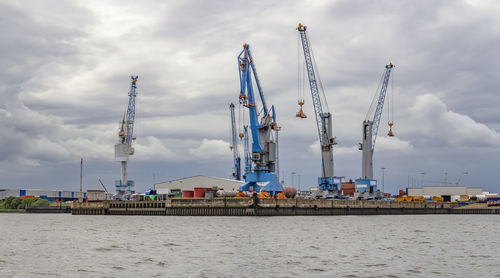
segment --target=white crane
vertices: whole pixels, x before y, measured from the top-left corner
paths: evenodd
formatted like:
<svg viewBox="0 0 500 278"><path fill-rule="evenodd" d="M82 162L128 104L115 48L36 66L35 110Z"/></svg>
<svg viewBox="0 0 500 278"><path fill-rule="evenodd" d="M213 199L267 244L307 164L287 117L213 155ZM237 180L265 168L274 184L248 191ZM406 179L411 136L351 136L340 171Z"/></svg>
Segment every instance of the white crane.
<svg viewBox="0 0 500 278"><path fill-rule="evenodd" d="M118 142L115 146L115 161L121 162L121 179L116 181L115 183L117 194L117 198L124 199L129 199L132 192L132 188L136 184L132 181L127 179L127 165L129 156L134 154L134 149L133 144L136 138L133 135L135 116L135 111L136 85L138 76L131 76L131 86L130 86L128 107L126 112L123 117L122 121L120 123L120 130L118 134Z"/></svg>

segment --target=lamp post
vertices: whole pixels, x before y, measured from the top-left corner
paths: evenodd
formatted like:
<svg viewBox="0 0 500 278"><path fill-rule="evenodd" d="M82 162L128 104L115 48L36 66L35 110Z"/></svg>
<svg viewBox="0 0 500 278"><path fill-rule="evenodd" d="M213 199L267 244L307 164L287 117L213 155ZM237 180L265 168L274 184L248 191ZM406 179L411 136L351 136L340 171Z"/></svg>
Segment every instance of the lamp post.
<svg viewBox="0 0 500 278"><path fill-rule="evenodd" d="M423 171L421 174L420 172L421 176L421 186L423 189L423 182L425 174Z"/></svg>
<svg viewBox="0 0 500 278"><path fill-rule="evenodd" d="M387 168L383 167L381 168L382 172L382 177L383 193L385 193L385 169Z"/></svg>

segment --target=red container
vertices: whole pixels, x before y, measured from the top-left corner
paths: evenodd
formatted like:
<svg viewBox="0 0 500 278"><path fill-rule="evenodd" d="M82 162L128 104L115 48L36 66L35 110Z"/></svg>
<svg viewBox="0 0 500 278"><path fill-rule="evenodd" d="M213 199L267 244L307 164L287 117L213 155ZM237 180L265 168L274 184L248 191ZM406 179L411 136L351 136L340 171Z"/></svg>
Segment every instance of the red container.
<svg viewBox="0 0 500 278"><path fill-rule="evenodd" d="M24 195L26 196L21 196L21 199L32 199L35 197L32 195Z"/></svg>
<svg viewBox="0 0 500 278"><path fill-rule="evenodd" d="M185 190L187 191L182 191L182 197L185 198L193 198L194 194L194 191L190 190Z"/></svg>
<svg viewBox="0 0 500 278"><path fill-rule="evenodd" d="M355 188L355 184L353 183L343 183L341 187L341 189L344 195L351 196L351 197L354 196Z"/></svg>
<svg viewBox="0 0 500 278"><path fill-rule="evenodd" d="M205 197L205 193L206 191L210 191L211 189L212 188L195 187L194 190L194 198L203 198Z"/></svg>

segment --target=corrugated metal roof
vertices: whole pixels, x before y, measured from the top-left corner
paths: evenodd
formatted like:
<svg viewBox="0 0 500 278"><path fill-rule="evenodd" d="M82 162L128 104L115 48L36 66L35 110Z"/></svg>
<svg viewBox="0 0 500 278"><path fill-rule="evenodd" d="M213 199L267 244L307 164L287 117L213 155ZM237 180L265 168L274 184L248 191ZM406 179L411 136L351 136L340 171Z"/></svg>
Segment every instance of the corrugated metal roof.
<svg viewBox="0 0 500 278"><path fill-rule="evenodd" d="M155 185L160 184L171 182L173 182L188 179L199 177L213 178L214 179L222 180L235 182L239 182L244 183L244 181L239 181L234 179L230 179L217 177L202 175L193 175L195 176L186 177L170 180L157 183L155 183Z"/></svg>

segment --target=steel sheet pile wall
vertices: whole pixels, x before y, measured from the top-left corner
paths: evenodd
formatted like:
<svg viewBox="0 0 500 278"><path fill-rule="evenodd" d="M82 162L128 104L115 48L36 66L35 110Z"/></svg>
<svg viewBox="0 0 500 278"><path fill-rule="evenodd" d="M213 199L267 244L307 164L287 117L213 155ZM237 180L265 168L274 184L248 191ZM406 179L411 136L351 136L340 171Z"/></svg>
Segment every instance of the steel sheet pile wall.
<svg viewBox="0 0 500 278"><path fill-rule="evenodd" d="M500 214L500 209L457 209L457 204L453 203L418 202L410 203L375 201L357 201L313 199L308 200L302 199L268 199L246 198L201 198L197 199L189 198L176 198L163 201L142 201L136 202L110 201L87 203L73 203L72 213L76 215L101 215L105 214L120 215L168 215L191 216L242 216L317 215L373 215L396 214Z"/></svg>

